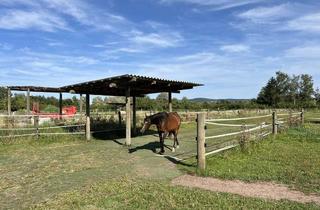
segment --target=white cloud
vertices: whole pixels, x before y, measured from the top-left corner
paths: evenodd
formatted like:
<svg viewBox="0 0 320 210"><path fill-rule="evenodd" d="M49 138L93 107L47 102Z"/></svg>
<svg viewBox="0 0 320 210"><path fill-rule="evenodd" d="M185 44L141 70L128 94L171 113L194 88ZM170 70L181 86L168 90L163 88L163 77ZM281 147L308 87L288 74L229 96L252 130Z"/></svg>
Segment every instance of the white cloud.
<svg viewBox="0 0 320 210"><path fill-rule="evenodd" d="M58 29L69 30L67 24L64 20L57 16L47 11L48 12L40 11L33 11L11 10L6 10L8 11L2 13L2 15L0 15L0 28L5 29L27 29L31 28L38 29L51 32L56 30Z"/></svg>
<svg viewBox="0 0 320 210"><path fill-rule="evenodd" d="M196 5L200 6L209 7L213 10L222 10L231 8L238 7L250 4L259 3L257 2L265 1L263 0L162 0L159 2L166 3L176 3L180 2L183 3L187 3Z"/></svg>
<svg viewBox="0 0 320 210"><path fill-rule="evenodd" d="M114 32L120 33L125 29L130 28L132 24L123 17L122 16L103 11L90 5L86 1L80 0L30 0L26 1L20 0L0 0L0 5L5 5L5 7L0 10L1 14L1 28L14 30L15 29L25 29L34 28L46 31L55 31L58 29L66 29L68 18L72 18L82 25L90 26L100 30L108 30ZM22 11L21 7L25 7Z"/></svg>
<svg viewBox="0 0 320 210"><path fill-rule="evenodd" d="M82 1L67 0L42 0L42 1L46 6L47 7L55 10L61 13L63 13L71 16L78 20L80 22L84 22L88 17L87 12L85 11L87 7Z"/></svg>
<svg viewBox="0 0 320 210"><path fill-rule="evenodd" d="M174 33L167 33L161 34L155 33L145 34L141 34L137 35L130 39L133 42L140 45L145 45L147 48L148 46L148 45L160 47L173 47L178 45L182 40L182 38L180 34L178 33L172 32Z"/></svg>
<svg viewBox="0 0 320 210"><path fill-rule="evenodd" d="M286 49L285 55L286 57L293 58L310 59L316 59L318 60L320 56L320 45L314 44L315 45L300 46L294 47L287 50Z"/></svg>
<svg viewBox="0 0 320 210"><path fill-rule="evenodd" d="M48 45L52 47L63 46L64 46L64 43L60 42L49 42Z"/></svg>
<svg viewBox="0 0 320 210"><path fill-rule="evenodd" d="M220 50L227 52L236 53L244 52L248 52L250 51L250 47L246 45L240 44L234 44L230 45L225 45L220 47Z"/></svg>
<svg viewBox="0 0 320 210"><path fill-rule="evenodd" d="M0 43L0 49L3 50L11 50L13 48L12 45L5 43Z"/></svg>
<svg viewBox="0 0 320 210"><path fill-rule="evenodd" d="M269 7L259 7L248 10L239 14L238 13L238 17L257 23L271 23L277 20L290 17L294 14L293 7L293 6L287 3L288 4L283 4L275 6Z"/></svg>
<svg viewBox="0 0 320 210"><path fill-rule="evenodd" d="M307 15L289 21L285 29L299 31L311 32L315 32L319 33L320 31L320 13L315 13Z"/></svg>

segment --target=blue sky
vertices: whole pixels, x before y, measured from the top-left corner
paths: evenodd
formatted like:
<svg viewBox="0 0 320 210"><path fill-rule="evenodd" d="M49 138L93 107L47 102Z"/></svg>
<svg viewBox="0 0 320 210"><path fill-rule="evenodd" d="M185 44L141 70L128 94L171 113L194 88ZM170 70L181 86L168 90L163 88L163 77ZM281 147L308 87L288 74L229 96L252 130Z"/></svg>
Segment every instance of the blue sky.
<svg viewBox="0 0 320 210"><path fill-rule="evenodd" d="M101 0L0 0L0 85L24 85L59 86L122 74L138 74L170 79L191 81L205 84L204 87L182 92L178 97L243 98L251 98L256 96L261 87L278 70L293 74L309 73L314 77L315 86L320 86L320 1L310 0L298 1L264 0Z"/></svg>

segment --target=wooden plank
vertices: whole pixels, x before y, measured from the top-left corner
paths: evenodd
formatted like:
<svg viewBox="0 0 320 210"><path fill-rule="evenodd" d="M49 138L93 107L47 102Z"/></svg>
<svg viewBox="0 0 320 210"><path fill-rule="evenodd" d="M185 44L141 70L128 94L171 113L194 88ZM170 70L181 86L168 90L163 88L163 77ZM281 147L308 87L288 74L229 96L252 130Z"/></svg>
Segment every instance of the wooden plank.
<svg viewBox="0 0 320 210"><path fill-rule="evenodd" d="M227 150L235 147L239 145L237 143L236 145L232 145L221 148L207 153L204 155L207 156L213 154L214 154Z"/></svg>
<svg viewBox="0 0 320 210"><path fill-rule="evenodd" d="M304 110L302 107L300 115L301 124L304 124Z"/></svg>
<svg viewBox="0 0 320 210"><path fill-rule="evenodd" d="M12 90L17 91L27 91L28 89L33 92L49 92L56 93L63 92L67 92L67 91L61 88L48 87L32 86L12 86L8 87Z"/></svg>
<svg viewBox="0 0 320 210"><path fill-rule="evenodd" d="M91 135L90 130L91 130L90 125L90 95L88 94L86 94L86 140L90 141L89 140L91 139Z"/></svg>
<svg viewBox="0 0 320 210"><path fill-rule="evenodd" d="M130 146L131 144L131 108L130 91L130 87L128 87L126 93L126 138L125 142L126 146Z"/></svg>
<svg viewBox="0 0 320 210"><path fill-rule="evenodd" d="M122 120L121 111L118 111L118 124L119 122L118 127L121 128L122 126Z"/></svg>
<svg viewBox="0 0 320 210"><path fill-rule="evenodd" d="M168 100L169 112L172 112L172 92L168 92Z"/></svg>
<svg viewBox="0 0 320 210"><path fill-rule="evenodd" d="M133 127L132 125L133 129L133 136L136 136L137 134L136 126L137 122L136 111L136 98L134 95L133 97L132 107L133 111Z"/></svg>
<svg viewBox="0 0 320 210"><path fill-rule="evenodd" d="M272 116L272 131L273 135L277 135L277 127L278 129L277 120L277 115L276 111L273 111Z"/></svg>
<svg viewBox="0 0 320 210"><path fill-rule="evenodd" d="M11 90L9 87L7 90L7 109L8 115L11 115Z"/></svg>
<svg viewBox="0 0 320 210"><path fill-rule="evenodd" d="M200 113L198 114L197 115L197 163L198 169L200 173L204 173L206 165L205 152L205 113Z"/></svg>
<svg viewBox="0 0 320 210"><path fill-rule="evenodd" d="M205 121L207 122L214 122L229 121L237 121L241 120L256 119L269 117L272 115L264 115L262 116L255 116L251 117L235 118L219 119L211 119Z"/></svg>
<svg viewBox="0 0 320 210"><path fill-rule="evenodd" d="M59 119L62 119L62 116L61 118L62 114L62 110L63 102L62 94L60 91L59 96L59 115L60 115Z"/></svg>
<svg viewBox="0 0 320 210"><path fill-rule="evenodd" d="M29 116L30 112L30 90L28 87L27 94L27 113Z"/></svg>
<svg viewBox="0 0 320 210"><path fill-rule="evenodd" d="M80 99L79 103L80 101L79 108L80 110L79 111L81 116L83 112L83 97L81 93L80 95Z"/></svg>
<svg viewBox="0 0 320 210"><path fill-rule="evenodd" d="M241 134L245 132L250 132L261 129L262 128L270 127L272 125L260 125L262 126L253 127L255 128L246 129L245 131L241 131L229 133L218 135L212 136L208 136L204 138L206 139L213 139L220 138L224 137L237 135Z"/></svg>

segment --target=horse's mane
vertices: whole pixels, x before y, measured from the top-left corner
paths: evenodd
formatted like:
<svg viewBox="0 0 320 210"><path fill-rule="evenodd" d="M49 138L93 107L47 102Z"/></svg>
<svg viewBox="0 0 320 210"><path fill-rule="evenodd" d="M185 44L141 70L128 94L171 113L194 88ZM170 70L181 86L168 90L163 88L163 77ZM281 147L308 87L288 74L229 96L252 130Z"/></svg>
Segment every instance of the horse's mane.
<svg viewBox="0 0 320 210"><path fill-rule="evenodd" d="M153 123L158 123L158 122L163 120L167 118L168 117L168 113L166 112L159 112L161 113L157 113L148 117L151 121Z"/></svg>

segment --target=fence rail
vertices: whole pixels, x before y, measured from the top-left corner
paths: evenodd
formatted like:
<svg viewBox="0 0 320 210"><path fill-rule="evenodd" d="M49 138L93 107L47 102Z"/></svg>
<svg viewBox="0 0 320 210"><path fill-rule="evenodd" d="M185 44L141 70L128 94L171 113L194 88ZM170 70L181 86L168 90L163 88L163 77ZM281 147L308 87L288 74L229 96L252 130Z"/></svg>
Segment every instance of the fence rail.
<svg viewBox="0 0 320 210"><path fill-rule="evenodd" d="M225 137L230 136L238 135L246 132L250 132L264 128L270 127L272 125L260 125L262 126L258 126L250 129L247 129L243 131L228 133L214 136L210 136L204 138L206 139L213 139Z"/></svg>
<svg viewBox="0 0 320 210"><path fill-rule="evenodd" d="M228 124L218 123L210 122L206 122L206 124L219 126L232 127L240 127L245 126L242 124L243 125L239 124ZM256 126L257 126L257 124L246 124L244 125L249 127Z"/></svg>
<svg viewBox="0 0 320 210"><path fill-rule="evenodd" d="M219 119L211 119L205 121L207 122L214 122L229 121L235 121L244 120L255 119L264 118L271 117L271 115L265 115L261 116L255 116L251 117L235 118Z"/></svg>
<svg viewBox="0 0 320 210"><path fill-rule="evenodd" d="M235 144L235 140L229 141L234 143L215 150L206 152L206 140L210 140L233 136L249 134L256 131L261 131L255 137L263 138L271 134L276 135L278 131L278 127L283 125L284 123L292 123L292 119L299 120L302 125L304 122L304 111L302 110L301 112L278 114L274 111L272 114L260 116L244 117L239 118L219 119L212 119L206 120L206 113L198 113L197 116L197 161L198 169L201 173L205 170L206 162L206 156L214 154L236 147L240 145L240 142ZM206 136L206 131L207 127L206 124L209 125L221 126L230 127L240 127L243 129L240 131L234 132L216 135L210 136ZM266 118L270 118L272 124L266 124L266 121L259 124L237 124L217 123L217 122L240 121L245 120L260 119L264 119ZM288 121L284 122L284 118L277 119L278 116L289 116ZM265 128L272 128L271 131L268 129ZM252 127L254 128L247 128Z"/></svg>

